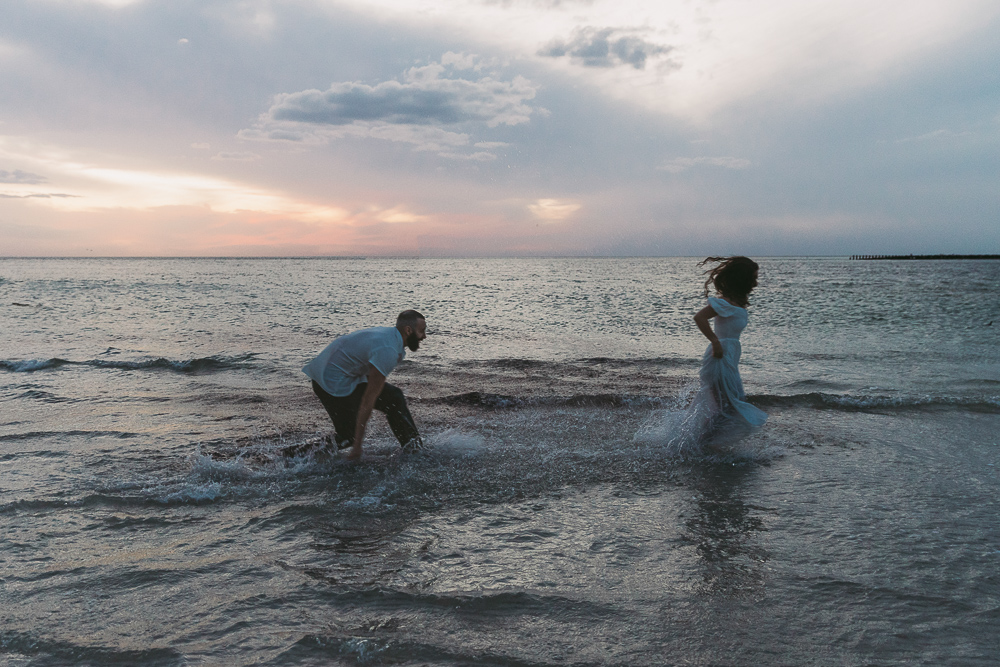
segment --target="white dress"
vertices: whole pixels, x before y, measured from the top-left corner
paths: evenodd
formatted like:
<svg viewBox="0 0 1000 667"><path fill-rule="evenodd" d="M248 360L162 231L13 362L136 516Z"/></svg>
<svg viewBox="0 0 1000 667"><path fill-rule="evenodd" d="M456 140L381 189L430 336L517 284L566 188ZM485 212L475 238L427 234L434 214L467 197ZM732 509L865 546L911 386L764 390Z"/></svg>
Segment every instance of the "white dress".
<svg viewBox="0 0 1000 667"><path fill-rule="evenodd" d="M742 437L745 428L761 426L766 420L767 414L747 402L738 368L741 354L739 337L748 320L747 311L718 298L709 298L708 302L715 312L714 330L723 347L724 356L716 360L710 344L704 355L700 372L701 383L693 399L685 410L654 413L635 435L634 442L665 446L665 454L682 457L703 455L706 444L717 448L719 444L733 443Z"/></svg>
<svg viewBox="0 0 1000 667"><path fill-rule="evenodd" d="M747 402L739 370L741 353L740 334L749 322L746 309L733 305L721 298L709 297L708 304L717 314L714 323L714 330L723 348L723 358L715 358L710 344L703 357L700 371L701 387L694 401L696 410L702 418L714 421L724 417L734 418L751 426L759 426L765 423L768 414Z"/></svg>

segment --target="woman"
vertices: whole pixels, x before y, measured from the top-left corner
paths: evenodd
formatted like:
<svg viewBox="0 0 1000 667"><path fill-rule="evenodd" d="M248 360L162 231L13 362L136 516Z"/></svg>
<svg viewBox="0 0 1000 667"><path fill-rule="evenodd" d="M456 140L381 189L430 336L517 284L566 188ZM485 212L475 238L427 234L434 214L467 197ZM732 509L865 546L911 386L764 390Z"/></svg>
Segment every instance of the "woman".
<svg viewBox="0 0 1000 667"><path fill-rule="evenodd" d="M693 406L706 430L721 418L731 417L750 426L761 426L766 420L767 414L745 401L745 394L738 368L741 354L740 334L748 323L748 296L757 284L759 266L748 257L709 257L698 265L717 264L706 272L705 295L709 304L693 317L698 327L711 343L703 357L700 373L701 387ZM710 284L718 296L709 296ZM714 330L708 321L715 319Z"/></svg>

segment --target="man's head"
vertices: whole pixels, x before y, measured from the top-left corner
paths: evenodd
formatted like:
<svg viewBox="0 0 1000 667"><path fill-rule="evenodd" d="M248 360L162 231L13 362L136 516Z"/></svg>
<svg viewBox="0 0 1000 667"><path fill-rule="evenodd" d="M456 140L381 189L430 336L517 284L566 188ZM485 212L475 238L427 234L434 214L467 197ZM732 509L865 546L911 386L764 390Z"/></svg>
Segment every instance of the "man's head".
<svg viewBox="0 0 1000 667"><path fill-rule="evenodd" d="M424 316L416 310L406 310L399 314L397 318L396 326L403 338L404 343L411 351L415 351L419 348L420 342L426 338L426 322Z"/></svg>

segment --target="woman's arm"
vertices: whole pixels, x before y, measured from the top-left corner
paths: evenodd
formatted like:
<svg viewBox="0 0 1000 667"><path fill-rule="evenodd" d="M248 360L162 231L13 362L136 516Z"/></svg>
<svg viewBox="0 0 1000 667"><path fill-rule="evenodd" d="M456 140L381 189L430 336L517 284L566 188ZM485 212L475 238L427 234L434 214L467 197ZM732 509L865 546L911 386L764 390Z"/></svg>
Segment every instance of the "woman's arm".
<svg viewBox="0 0 1000 667"><path fill-rule="evenodd" d="M713 356L721 359L724 355L723 347L711 327L709 320L717 316L717 314L711 306L707 306L694 315L694 319L698 328L708 339L711 343L713 350Z"/></svg>

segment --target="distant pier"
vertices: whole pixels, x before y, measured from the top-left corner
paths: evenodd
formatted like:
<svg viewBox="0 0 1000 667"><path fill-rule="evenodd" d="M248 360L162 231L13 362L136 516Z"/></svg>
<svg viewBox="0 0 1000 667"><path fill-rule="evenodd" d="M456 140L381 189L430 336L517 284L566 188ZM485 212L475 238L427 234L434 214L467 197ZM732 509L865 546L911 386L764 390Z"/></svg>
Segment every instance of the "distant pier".
<svg viewBox="0 0 1000 667"><path fill-rule="evenodd" d="M1000 254L967 255L951 254L925 255L912 255L852 255L849 259L856 260L995 260L1000 259Z"/></svg>

